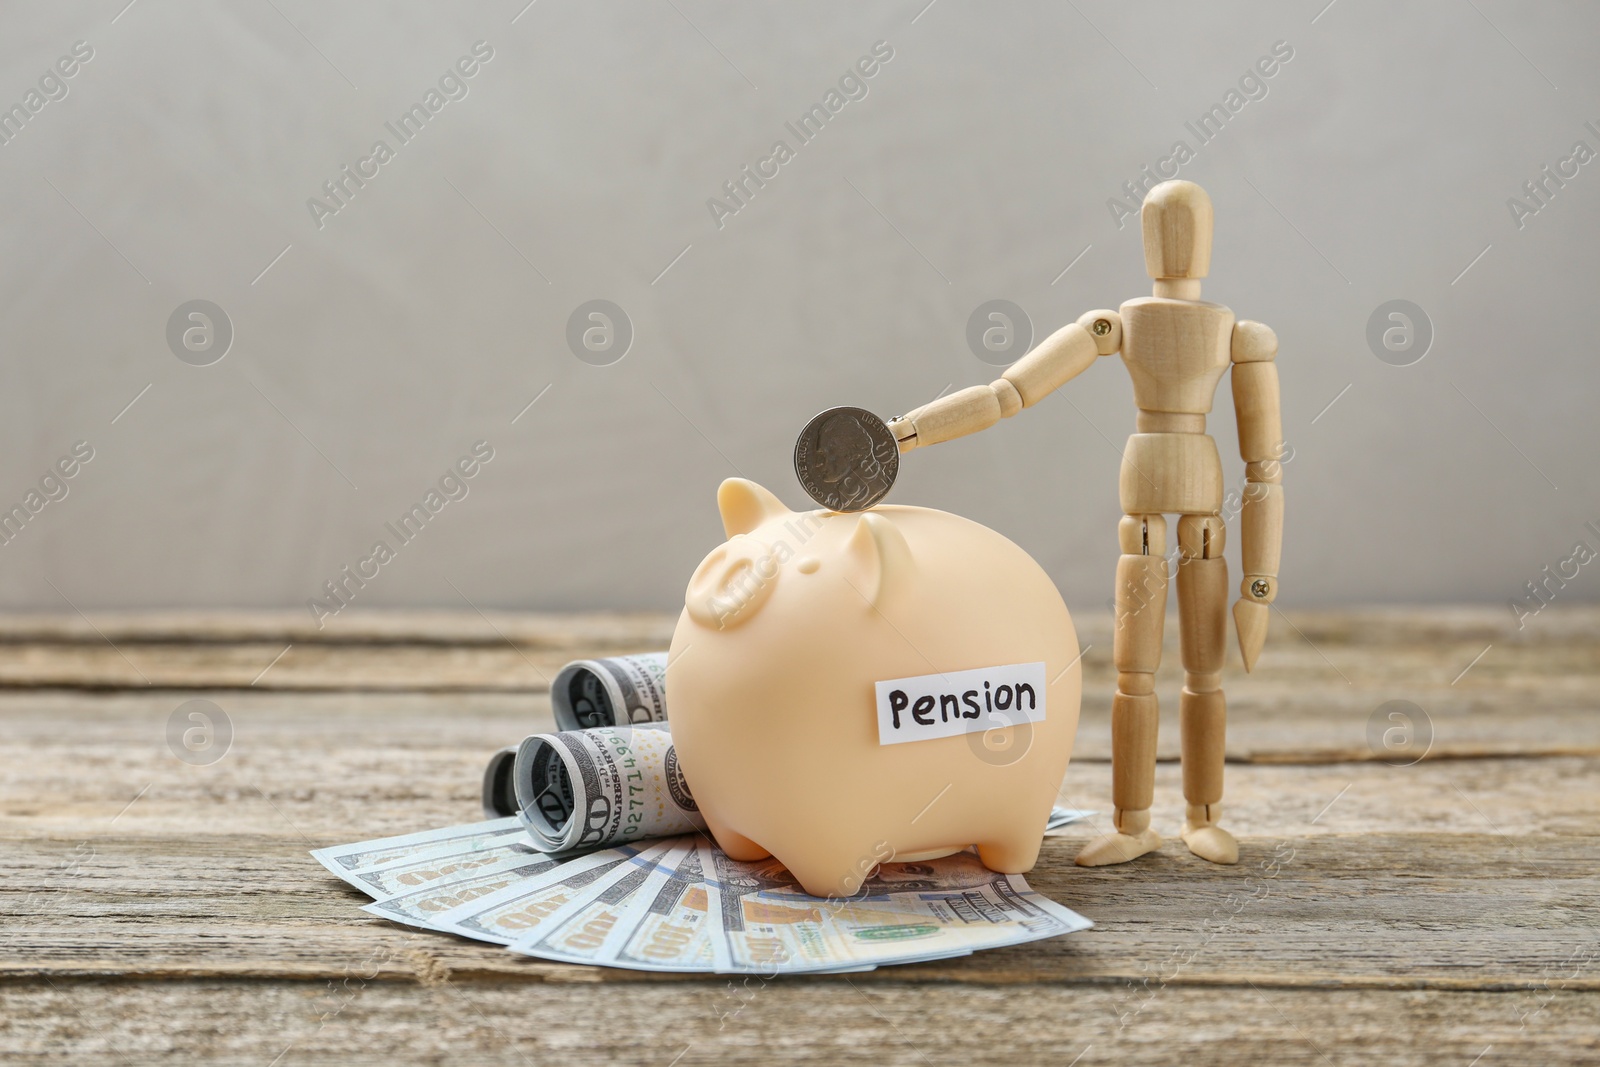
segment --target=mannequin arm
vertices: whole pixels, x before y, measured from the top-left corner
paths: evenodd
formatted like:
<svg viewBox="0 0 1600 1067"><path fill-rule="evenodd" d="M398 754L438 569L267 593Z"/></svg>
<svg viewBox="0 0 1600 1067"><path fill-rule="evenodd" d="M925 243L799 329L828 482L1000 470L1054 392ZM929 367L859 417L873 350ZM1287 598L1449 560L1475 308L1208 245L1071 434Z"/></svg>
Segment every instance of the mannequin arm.
<svg viewBox="0 0 1600 1067"><path fill-rule="evenodd" d="M1284 505L1281 461L1286 451L1282 434L1279 383L1275 362L1278 341L1270 328L1256 322L1242 321L1235 324L1231 348L1233 365L1232 382L1241 457L1246 463L1246 484L1241 513L1241 548L1243 580L1233 611L1241 653L1247 671L1252 670L1265 642L1271 602L1276 598L1282 541Z"/></svg>
<svg viewBox="0 0 1600 1067"><path fill-rule="evenodd" d="M1096 309L1054 333L1009 367L1000 378L986 386L970 387L945 396L888 422L902 452L974 433L1039 402L1064 383L1079 374L1099 357L1119 350L1121 339L1121 319L1115 311Z"/></svg>

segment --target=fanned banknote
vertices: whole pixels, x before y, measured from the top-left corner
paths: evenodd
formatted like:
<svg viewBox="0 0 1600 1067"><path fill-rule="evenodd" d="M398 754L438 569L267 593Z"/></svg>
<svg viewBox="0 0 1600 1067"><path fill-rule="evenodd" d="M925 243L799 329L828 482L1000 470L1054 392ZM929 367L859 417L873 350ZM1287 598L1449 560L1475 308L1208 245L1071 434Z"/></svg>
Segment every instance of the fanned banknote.
<svg viewBox="0 0 1600 1067"><path fill-rule="evenodd" d="M478 869L447 883L440 883L406 893L380 898L361 910L410 925L438 929L435 923L439 917L461 905L502 889L523 880L559 867L562 861L538 854L535 858L526 857L502 860L485 868Z"/></svg>
<svg viewBox="0 0 1600 1067"><path fill-rule="evenodd" d="M762 890L740 897L736 935L725 922L734 969L782 973L797 973L866 964L895 964L946 958L984 949L1009 946L1088 928L1090 921L1034 892L1021 875L1004 875L986 870L973 853L965 852L924 864L885 865L881 878L870 879L864 894L842 899L812 898L797 887ZM917 877L898 882L896 867L918 867ZM914 889L898 888L912 881L919 885Z"/></svg>
<svg viewBox="0 0 1600 1067"><path fill-rule="evenodd" d="M692 797L672 766L670 734L663 728L604 728L528 738L517 754L532 753L527 794L543 823L528 814L315 850L312 855L328 869L375 899L362 910L400 923L500 944L518 953L550 960L644 970L764 975L844 973L886 965L948 958L1067 933L1090 926L1089 921L1032 890L1022 876L989 872L971 849L932 861L882 864L850 899L808 897L776 858L747 863L729 859L705 833ZM1054 807L1042 831L1048 834L1094 813Z"/></svg>
<svg viewBox="0 0 1600 1067"><path fill-rule="evenodd" d="M685 835L641 846L621 846L566 860L536 854L498 859L481 866L466 861L473 853L458 854L451 875L415 890L380 897L362 910L398 922L506 945L515 952L547 959L645 970L761 974L841 972L965 955L977 950L1018 944L1087 928L1089 921L1033 891L1022 876L989 872L971 851L929 861L882 865L854 898L808 897L778 861L734 862L700 835Z"/></svg>
<svg viewBox="0 0 1600 1067"><path fill-rule="evenodd" d="M490 893L470 899L434 917L429 924L431 928L508 946L538 929L565 906L584 897L592 886L623 862L638 854L640 850L632 845L589 854L513 881Z"/></svg>
<svg viewBox="0 0 1600 1067"><path fill-rule="evenodd" d="M652 847L616 865L587 892L572 899L536 929L510 945L511 951L553 960L582 963L605 962L630 931L622 925L635 903L652 897L693 847L670 841Z"/></svg>
<svg viewBox="0 0 1600 1067"><path fill-rule="evenodd" d="M454 842L430 849L418 855L402 857L347 873L346 880L370 895L380 898L411 892L435 884L455 881L473 872L495 867L510 859L530 860L544 857L521 833L496 836L473 848Z"/></svg>
<svg viewBox="0 0 1600 1067"><path fill-rule="evenodd" d="M704 870L712 864L712 847L702 838L688 838L689 846L651 894L643 895L636 905L637 911L626 917L623 926L626 931L605 961L615 966L641 970L702 972L725 970L726 953L721 951L721 942L715 920L721 905L714 886L705 880Z"/></svg>
<svg viewBox="0 0 1600 1067"><path fill-rule="evenodd" d="M336 875L349 880L348 875L390 861L445 850L475 851L482 843L495 839L527 840L520 822L514 816L314 850L310 854Z"/></svg>
<svg viewBox="0 0 1600 1067"><path fill-rule="evenodd" d="M1046 833L1060 829L1066 826L1092 817L1097 812L1090 810L1071 809L1059 807L1053 807L1047 820L1045 828Z"/></svg>

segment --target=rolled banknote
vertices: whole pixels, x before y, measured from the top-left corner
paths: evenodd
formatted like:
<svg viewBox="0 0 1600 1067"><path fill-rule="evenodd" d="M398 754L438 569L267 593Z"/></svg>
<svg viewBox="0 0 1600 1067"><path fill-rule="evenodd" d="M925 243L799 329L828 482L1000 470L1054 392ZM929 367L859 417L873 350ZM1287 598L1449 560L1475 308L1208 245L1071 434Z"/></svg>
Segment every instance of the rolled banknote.
<svg viewBox="0 0 1600 1067"><path fill-rule="evenodd" d="M668 653L659 652L576 661L563 666L551 686L551 701L557 729L563 731L667 721L664 679Z"/></svg>
<svg viewBox="0 0 1600 1067"><path fill-rule="evenodd" d="M498 751L491 756L486 768L483 780L482 799L485 818L490 820L517 815L518 810L513 773L517 745L511 745Z"/></svg>
<svg viewBox="0 0 1600 1067"><path fill-rule="evenodd" d="M533 735L522 740L513 762L512 775L520 818L536 848L546 852L561 853L614 846L638 840L704 830L705 824L681 770L665 723L630 727L609 727Z"/></svg>

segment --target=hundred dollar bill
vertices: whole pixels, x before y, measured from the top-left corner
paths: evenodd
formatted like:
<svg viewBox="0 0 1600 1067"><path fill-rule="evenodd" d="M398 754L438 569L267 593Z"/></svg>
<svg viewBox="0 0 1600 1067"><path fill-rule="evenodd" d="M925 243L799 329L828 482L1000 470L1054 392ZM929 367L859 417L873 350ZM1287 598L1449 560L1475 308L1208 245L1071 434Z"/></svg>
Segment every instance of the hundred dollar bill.
<svg viewBox="0 0 1600 1067"><path fill-rule="evenodd" d="M520 816L535 846L552 854L610 846L636 840L706 829L705 824L680 769L669 733L663 725L626 728L605 728L532 735L521 742L514 763L513 774Z"/></svg>
<svg viewBox="0 0 1600 1067"><path fill-rule="evenodd" d="M449 882L434 884L420 889L374 901L361 909L372 914L410 925L437 930L436 919L453 909L513 884L558 868L563 861L542 855L536 858L526 857L506 859Z"/></svg>
<svg viewBox="0 0 1600 1067"><path fill-rule="evenodd" d="M348 880L351 873L405 857L414 857L445 848L459 848L465 852L496 839L508 838L523 839L525 831L518 819L512 817L448 827L391 837L312 850L311 855L336 875Z"/></svg>
<svg viewBox="0 0 1600 1067"><path fill-rule="evenodd" d="M435 916L430 922L431 928L508 946L538 928L562 908L587 892L590 887L619 864L641 852L638 847L630 845L594 853L561 863L531 876L514 881L493 892L471 899Z"/></svg>
<svg viewBox="0 0 1600 1067"><path fill-rule="evenodd" d="M659 652L571 662L563 667L551 685L551 702L557 729L563 731L664 721L668 718L665 694L665 672L668 653Z"/></svg>
<svg viewBox="0 0 1600 1067"><path fill-rule="evenodd" d="M715 886L706 880L705 870L714 864L711 847L702 839L694 839L694 847L686 851L652 894L623 919L624 937L598 962L637 970L707 972L729 969L721 964L721 938L714 921L721 909Z"/></svg>
<svg viewBox="0 0 1600 1067"><path fill-rule="evenodd" d="M1057 806L1052 808L1045 827L1045 832L1048 833L1066 826L1092 817L1097 812L1086 810L1070 809Z"/></svg>
<svg viewBox="0 0 1600 1067"><path fill-rule="evenodd" d="M518 746L510 745L494 753L487 764L483 780L482 799L485 819L493 819L516 815L518 810L513 777L514 761Z"/></svg>
<svg viewBox="0 0 1600 1067"><path fill-rule="evenodd" d="M672 841L658 844L617 865L585 893L564 906L537 929L510 945L510 951L552 960L583 963L605 962L628 931L625 918L656 893L685 856L692 852L692 845Z"/></svg>
<svg viewBox="0 0 1600 1067"><path fill-rule="evenodd" d="M885 965L964 955L975 950L1022 943L1089 927L1089 921L1031 890L1021 875L1003 875L987 870L970 851L926 863L886 864L864 884L862 894L849 898L818 898L805 895L782 870L770 861L742 863L715 852L715 877L721 896L720 928L731 970L766 973L814 972L866 964Z"/></svg>
<svg viewBox="0 0 1600 1067"><path fill-rule="evenodd" d="M379 899L417 890L430 885L455 881L472 873L493 867L508 859L535 859L544 856L528 842L524 833L497 836L481 842L468 842L469 847L453 844L433 849L416 856L408 856L347 874L345 879L369 895Z"/></svg>
<svg viewBox="0 0 1600 1067"><path fill-rule="evenodd" d="M826 921L812 928L790 925L792 963L782 969L787 972L816 970L818 961L831 968L841 961L887 965L947 958L980 950L1015 945L1087 928L1089 921L1033 892L1021 875L991 874L986 884L965 889L858 897L823 905ZM810 914L817 901L792 888L745 899L747 912L760 908L763 921L771 927L791 923L795 914Z"/></svg>

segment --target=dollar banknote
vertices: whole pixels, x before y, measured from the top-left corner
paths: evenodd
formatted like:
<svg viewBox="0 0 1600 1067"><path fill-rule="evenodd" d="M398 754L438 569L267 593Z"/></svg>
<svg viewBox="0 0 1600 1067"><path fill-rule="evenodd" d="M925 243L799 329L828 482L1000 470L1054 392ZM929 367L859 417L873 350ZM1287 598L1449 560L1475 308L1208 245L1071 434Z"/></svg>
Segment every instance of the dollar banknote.
<svg viewBox="0 0 1600 1067"><path fill-rule="evenodd" d="M640 898L637 912L626 917L622 925L625 932L606 961L613 965L636 970L706 972L727 970L727 958L714 919L720 912L720 899L715 886L706 879L704 872L713 865L712 846L703 838L692 838L680 859L659 884L653 895Z"/></svg>
<svg viewBox="0 0 1600 1067"><path fill-rule="evenodd" d="M1084 929L1088 921L1030 889L1025 878L988 871L971 850L931 861L881 864L850 899L809 897L777 859L744 863L727 858L709 837L677 765L665 724L534 734L509 754L510 779L517 797L518 815L315 850L311 854L326 868L375 899L363 910L401 923L495 943L538 958L653 971L822 974L869 970L882 965L948 958ZM1047 834L1094 814L1056 806L1042 829Z"/></svg>
<svg viewBox="0 0 1600 1067"><path fill-rule="evenodd" d="M494 864L506 858L537 856L540 851L530 841L519 819L503 818L316 850L311 854L336 875L373 897L385 897L407 892ZM1052 809L1045 828L1048 833L1095 814L1058 807Z"/></svg>
<svg viewBox="0 0 1600 1067"><path fill-rule="evenodd" d="M470 838L467 842L452 842L426 851L418 855L400 857L377 865L345 873L346 880L369 895L379 898L415 891L434 884L453 881L472 872L485 870L509 859L529 860L543 855L528 842L524 834L500 834L482 843L482 847L474 847Z"/></svg>
<svg viewBox="0 0 1600 1067"><path fill-rule="evenodd" d="M515 757L519 745L510 745L499 750L491 756L485 770L482 787L482 801L485 820L516 816L519 810L516 798L513 773Z"/></svg>
<svg viewBox="0 0 1600 1067"><path fill-rule="evenodd" d="M439 930L436 922L439 917L464 904L561 866L563 861L540 855L501 860L486 867L474 870L450 881L437 883L404 893L378 898L361 910L410 925Z"/></svg>
<svg viewBox="0 0 1600 1067"><path fill-rule="evenodd" d="M544 959L657 971L764 974L857 972L884 965L948 958L1084 929L1089 921L1032 890L1022 876L990 872L971 851L917 863L884 863L866 880L860 893L845 899L807 896L778 860L742 862L729 859L702 833L595 851L572 859L536 854L505 855L507 843L493 835L446 835L454 856L405 857L367 870L445 870L414 889L394 877L357 881L377 898L363 910L398 922L495 943ZM384 851L365 843L341 851L364 855ZM497 855L480 864L473 857L480 853Z"/></svg>
<svg viewBox="0 0 1600 1067"><path fill-rule="evenodd" d="M349 880L348 875L394 860L442 851L474 851L483 844L502 837L525 841L525 832L519 820L513 816L314 850L310 854L336 875Z"/></svg>
<svg viewBox="0 0 1600 1067"><path fill-rule="evenodd" d="M774 974L832 970L852 966L908 963L963 955L977 950L1018 944L1088 928L1089 921L1033 891L1022 876L998 874L984 867L973 852L963 852L925 863L885 864L864 884L862 892L849 898L820 898L807 895L773 862L741 863L717 851L714 879L721 890L721 931L730 958L726 970Z"/></svg>
<svg viewBox="0 0 1600 1067"><path fill-rule="evenodd" d="M551 686L551 705L558 732L662 722L666 720L665 684L666 652L650 653L574 661L562 666ZM519 811L512 775L517 746L511 745L495 753L490 759L483 778L482 801L486 820L514 815Z"/></svg>
<svg viewBox="0 0 1600 1067"><path fill-rule="evenodd" d="M584 898L589 889L620 864L641 853L636 846L625 846L589 854L513 881L494 891L471 899L433 917L429 923L431 928L479 940L508 945L534 932L568 904Z"/></svg>
<svg viewBox="0 0 1600 1067"><path fill-rule="evenodd" d="M558 732L665 721L668 717L665 692L666 651L577 661L564 665L551 684L551 703Z"/></svg>
<svg viewBox="0 0 1600 1067"><path fill-rule="evenodd" d="M1045 828L1046 833L1060 829L1074 823L1090 818L1098 812L1087 810L1069 809L1055 805L1048 816Z"/></svg>
<svg viewBox="0 0 1600 1067"><path fill-rule="evenodd" d="M612 727L531 735L520 744L512 770L520 817L537 849L557 853L610 846L706 828L680 768L669 732L662 726L623 728Z"/></svg>
<svg viewBox="0 0 1600 1067"><path fill-rule="evenodd" d="M594 884L591 890L571 900L537 928L509 946L513 952L560 961L586 963L609 959L628 932L622 920L633 911L635 903L654 895L693 847L669 841L652 847L620 863Z"/></svg>

